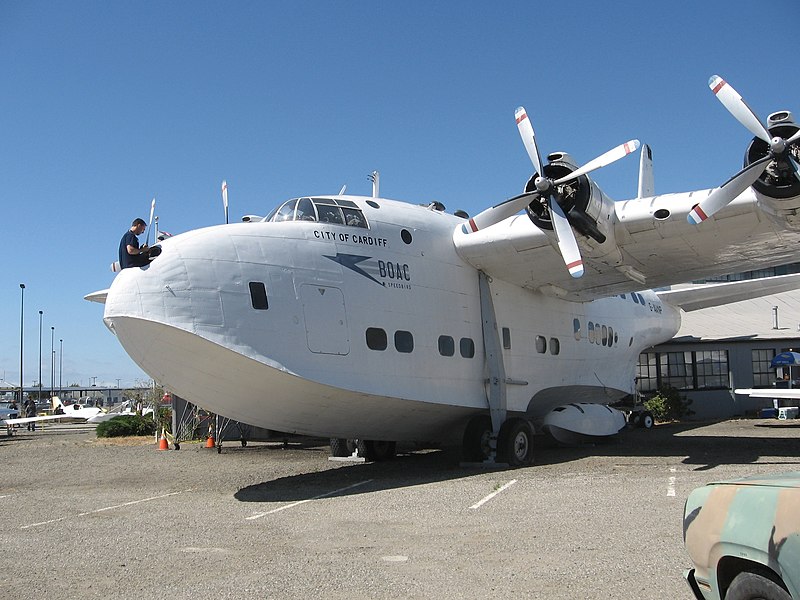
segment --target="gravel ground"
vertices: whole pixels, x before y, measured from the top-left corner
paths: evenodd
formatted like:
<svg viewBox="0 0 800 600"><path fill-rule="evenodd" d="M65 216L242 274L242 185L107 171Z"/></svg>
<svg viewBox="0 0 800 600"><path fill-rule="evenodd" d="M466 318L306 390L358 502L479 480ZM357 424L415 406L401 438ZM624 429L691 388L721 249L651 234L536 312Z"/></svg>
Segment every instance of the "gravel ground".
<svg viewBox="0 0 800 600"><path fill-rule="evenodd" d="M409 451L392 463L358 464L331 462L319 440L283 445L275 443L228 444L221 454L194 444L183 444L180 451L158 451L152 439L98 440L86 426L50 425L43 431L0 438L1 551L0 594L2 598L415 598L474 598L505 595L544 598L606 599L691 598L681 572L690 565L682 544L682 509L689 491L709 481L777 471L800 470L800 421L737 420L710 424L660 425L650 431L631 430L612 443L574 448L543 446L537 452L537 465L526 469L487 471L459 467L457 453L448 451Z"/></svg>

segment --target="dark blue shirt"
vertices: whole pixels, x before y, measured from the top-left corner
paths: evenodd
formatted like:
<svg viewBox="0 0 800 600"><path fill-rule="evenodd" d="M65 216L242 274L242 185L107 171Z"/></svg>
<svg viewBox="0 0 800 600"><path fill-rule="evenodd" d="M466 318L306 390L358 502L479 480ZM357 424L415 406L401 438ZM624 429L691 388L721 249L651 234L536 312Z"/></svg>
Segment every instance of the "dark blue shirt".
<svg viewBox="0 0 800 600"><path fill-rule="evenodd" d="M132 267L145 266L148 262L146 255L130 255L127 250L128 245L139 248L139 242L137 237L132 231L128 230L124 235L121 240L119 248L119 261L122 269Z"/></svg>

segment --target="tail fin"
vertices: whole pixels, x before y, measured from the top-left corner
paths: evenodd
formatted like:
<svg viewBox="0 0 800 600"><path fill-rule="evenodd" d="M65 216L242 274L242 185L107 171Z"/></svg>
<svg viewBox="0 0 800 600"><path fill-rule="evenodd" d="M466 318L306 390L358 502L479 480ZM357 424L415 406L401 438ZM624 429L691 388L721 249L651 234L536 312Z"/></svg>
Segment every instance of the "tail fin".
<svg viewBox="0 0 800 600"><path fill-rule="evenodd" d="M52 396L51 399L52 409L54 410L60 407L63 408L63 404L58 396Z"/></svg>
<svg viewBox="0 0 800 600"><path fill-rule="evenodd" d="M639 173L638 198L651 197L655 195L652 156L651 148L647 144L643 144L641 149Z"/></svg>

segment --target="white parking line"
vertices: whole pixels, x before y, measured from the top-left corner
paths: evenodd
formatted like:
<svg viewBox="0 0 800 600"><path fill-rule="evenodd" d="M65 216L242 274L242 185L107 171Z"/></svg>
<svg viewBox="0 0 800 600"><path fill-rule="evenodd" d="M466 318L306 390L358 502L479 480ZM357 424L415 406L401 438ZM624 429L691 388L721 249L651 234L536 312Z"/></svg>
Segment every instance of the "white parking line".
<svg viewBox="0 0 800 600"><path fill-rule="evenodd" d="M476 509L493 498L497 495L518 482L514 479L505 484L476 503L469 508L472 509Z"/></svg>
<svg viewBox="0 0 800 600"><path fill-rule="evenodd" d="M670 476L666 495L669 497L675 497L676 493L675 488L676 480L676 476ZM671 467L670 470L671 473L676 473L677 469L675 467Z"/></svg>
<svg viewBox="0 0 800 600"><path fill-rule="evenodd" d="M26 529L50 524L66 520L66 519L80 517L138 504L151 501L176 495L191 491L191 489L178 491L133 501L76 514L64 516L59 518L53 519L46 521L21 526L20 529Z"/></svg>
<svg viewBox="0 0 800 600"><path fill-rule="evenodd" d="M315 496L311 498L299 501L273 509L267 512L257 513L246 518L246 520L252 520L284 510L298 506L311 501L335 495L336 494L371 482L374 479L370 479L355 484L326 493Z"/></svg>

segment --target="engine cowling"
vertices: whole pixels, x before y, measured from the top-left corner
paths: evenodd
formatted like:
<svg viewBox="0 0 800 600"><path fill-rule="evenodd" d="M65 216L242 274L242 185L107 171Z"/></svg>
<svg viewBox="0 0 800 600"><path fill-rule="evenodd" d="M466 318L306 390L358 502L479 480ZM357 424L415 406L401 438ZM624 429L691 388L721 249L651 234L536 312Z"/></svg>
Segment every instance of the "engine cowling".
<svg viewBox="0 0 800 600"><path fill-rule="evenodd" d="M613 203L588 176L584 175L557 186L556 196L560 205L571 225L577 232L593 240L602 246L612 234L610 217L614 211ZM543 168L543 175L552 180L557 180L566 176L578 168L571 156L562 152L550 154L547 158L548 162ZM549 230L553 229L546 197L539 197L526 207L526 212L533 223L542 229ZM524 187L526 192L536 191L535 182L538 174L534 174Z"/></svg>
<svg viewBox="0 0 800 600"><path fill-rule="evenodd" d="M800 179L796 176L794 167L787 156L771 161L764 172L754 183L752 187L756 194L761 208L772 215L785 219L791 217L798 218L798 209L800 209ZM767 128L770 135L788 139L797 132L800 128L794 121L790 111L780 111L769 115ZM752 140L745 153L744 166L747 166L769 154L769 145L757 137ZM796 143L788 149L795 161L800 164L800 144Z"/></svg>

